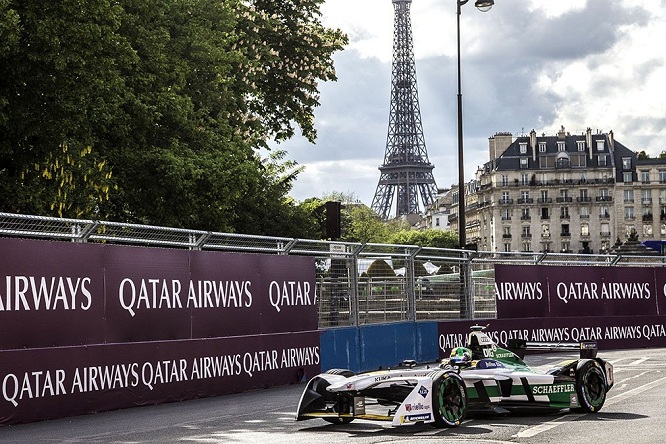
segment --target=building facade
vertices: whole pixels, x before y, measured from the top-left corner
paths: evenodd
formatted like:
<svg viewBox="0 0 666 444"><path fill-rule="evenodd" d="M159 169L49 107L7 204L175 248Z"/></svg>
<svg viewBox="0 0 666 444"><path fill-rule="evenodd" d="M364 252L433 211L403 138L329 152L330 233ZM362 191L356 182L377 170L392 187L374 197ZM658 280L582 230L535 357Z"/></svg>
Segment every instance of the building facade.
<svg viewBox="0 0 666 444"><path fill-rule="evenodd" d="M562 128L556 136L537 135L534 130L527 136L514 137L509 133L499 133L489 139L490 161L479 169L474 180L467 183L465 200L467 240L483 251L516 251L590 253L603 253L609 251L618 240L624 241L628 233L634 228L642 240L666 238L666 159L639 159L637 154L615 140L613 132L593 134L590 129L580 135L572 135ZM452 199L450 222L453 229L457 230L457 193Z"/></svg>

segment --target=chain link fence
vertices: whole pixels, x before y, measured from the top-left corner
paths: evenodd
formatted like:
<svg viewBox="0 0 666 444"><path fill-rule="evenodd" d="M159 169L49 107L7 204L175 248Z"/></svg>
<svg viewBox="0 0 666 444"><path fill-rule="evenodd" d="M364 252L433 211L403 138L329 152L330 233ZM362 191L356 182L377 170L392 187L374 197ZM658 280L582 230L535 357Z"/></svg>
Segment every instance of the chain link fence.
<svg viewBox="0 0 666 444"><path fill-rule="evenodd" d="M591 266L664 266L665 257L610 254L592 255L553 253L485 252L400 245L348 243L212 232L100 221L43 217L5 213L0 213L0 236L94 243L101 243L233 252L313 256L315 260L317 293L319 304L319 328L353 326L410 320L491 319L496 317L494 290L494 268L496 264Z"/></svg>

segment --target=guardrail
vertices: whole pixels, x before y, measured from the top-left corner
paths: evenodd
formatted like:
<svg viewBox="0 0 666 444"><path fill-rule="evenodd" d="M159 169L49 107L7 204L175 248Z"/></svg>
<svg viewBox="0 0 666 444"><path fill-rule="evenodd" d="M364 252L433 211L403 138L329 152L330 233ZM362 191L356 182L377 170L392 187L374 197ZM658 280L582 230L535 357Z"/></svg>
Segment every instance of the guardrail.
<svg viewBox="0 0 666 444"><path fill-rule="evenodd" d="M489 319L496 317L494 290L494 265L499 264L590 266L649 266L664 265L666 257L652 256L518 252L481 252L453 249L442 249L410 245L364 244L214 232L102 221L71 219L0 213L0 236L78 242L124 244L153 247L287 255L305 255L315 257L320 328L352 326L408 320Z"/></svg>

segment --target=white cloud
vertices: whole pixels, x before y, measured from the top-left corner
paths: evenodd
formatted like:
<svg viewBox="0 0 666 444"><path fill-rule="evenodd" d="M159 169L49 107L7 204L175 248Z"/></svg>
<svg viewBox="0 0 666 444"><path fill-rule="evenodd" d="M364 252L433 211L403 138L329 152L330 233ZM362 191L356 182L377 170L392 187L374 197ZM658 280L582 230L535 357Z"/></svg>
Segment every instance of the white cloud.
<svg viewBox="0 0 666 444"><path fill-rule="evenodd" d="M631 149L646 150L654 156L666 148L666 94L661 86L666 74L666 54L661 47L666 38L666 2L662 0L626 0L609 2L605 0L497 0L494 8L488 13L477 12L471 2L463 7L461 26L466 177L470 179L478 167L488 160L488 138L497 132L511 131L515 134L533 129L552 135L562 124L571 132L583 131L588 127L614 132L616 139ZM279 146L289 151L291 158L306 166L291 195L300 200L332 191L353 191L366 205L371 203L379 177L378 167L383 161L388 124L393 24L393 6L391 0L327 0L322 7L324 24L350 33L350 46L335 56L339 82L321 85L321 106L316 112L316 126L319 132L318 143L313 146L298 138ZM413 0L411 10L420 104L427 149L438 185L446 188L457 181L456 64L456 0Z"/></svg>

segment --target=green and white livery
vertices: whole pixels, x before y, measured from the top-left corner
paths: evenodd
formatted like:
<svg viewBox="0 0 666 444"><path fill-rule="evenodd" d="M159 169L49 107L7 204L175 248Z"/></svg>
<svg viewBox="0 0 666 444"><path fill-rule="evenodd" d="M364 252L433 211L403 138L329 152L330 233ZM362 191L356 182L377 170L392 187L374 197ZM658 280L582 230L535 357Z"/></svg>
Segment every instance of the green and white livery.
<svg viewBox="0 0 666 444"><path fill-rule="evenodd" d="M358 419L391 421L394 426L418 423L429 423L437 427L454 427L460 424L468 414L483 411L505 412L524 408L567 409L583 412L597 412L602 408L608 391L613 385L613 368L610 363L596 356L596 343L560 344L528 343L524 341L512 341L508 349L498 347L484 331L484 327L477 326L468 334L465 347L453 348L450 359L439 363L418 364L413 361L405 361L395 368L355 374L348 370L334 369L316 376L308 382L298 405L297 420L320 418L335 424L343 424ZM529 367L523 360L524 352L531 349L540 350L580 350L580 358L564 362L545 372Z"/></svg>

